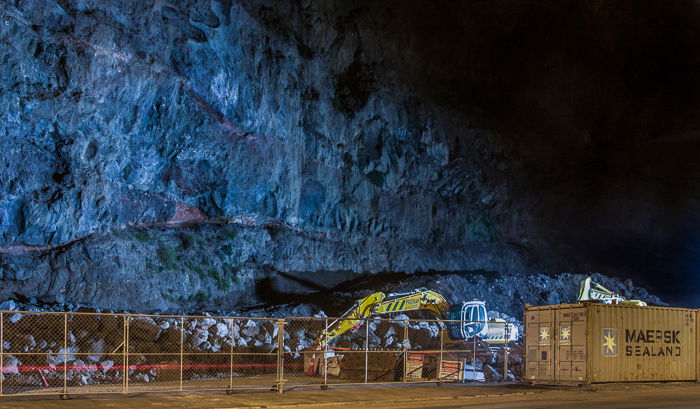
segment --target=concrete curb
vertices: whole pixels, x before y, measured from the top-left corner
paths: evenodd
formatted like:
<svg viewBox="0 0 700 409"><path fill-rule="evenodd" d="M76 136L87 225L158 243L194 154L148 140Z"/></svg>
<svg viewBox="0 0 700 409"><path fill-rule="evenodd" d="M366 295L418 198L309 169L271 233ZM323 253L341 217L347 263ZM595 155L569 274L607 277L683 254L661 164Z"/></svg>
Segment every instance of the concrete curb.
<svg viewBox="0 0 700 409"><path fill-rule="evenodd" d="M332 402L302 403L274 404L268 405L227 406L214 408L217 409L276 409L299 408L332 407L352 405L376 405L380 407L391 407L391 404L412 402L431 401L444 401L462 399L484 398L510 396L529 395L545 392L543 391L530 391L528 392L498 393L494 394L483 394L463 395L436 397L421 397L401 399L369 400L344 401Z"/></svg>

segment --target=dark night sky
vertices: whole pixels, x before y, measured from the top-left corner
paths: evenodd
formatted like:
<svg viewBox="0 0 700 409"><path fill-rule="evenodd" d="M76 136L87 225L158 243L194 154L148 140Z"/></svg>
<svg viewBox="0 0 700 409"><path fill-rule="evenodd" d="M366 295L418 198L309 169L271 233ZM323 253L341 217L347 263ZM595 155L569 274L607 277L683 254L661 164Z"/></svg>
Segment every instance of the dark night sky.
<svg viewBox="0 0 700 409"><path fill-rule="evenodd" d="M526 174L524 190L542 197L539 208L542 231L580 252L582 256L632 277L639 283L649 285L672 302L700 305L700 131L700 3L688 1L490 1L473 1L396 4L389 17L404 20L414 37L400 40L416 58L407 67L413 85L432 100L481 119L483 124L498 131ZM452 156L457 156L470 147L457 145Z"/></svg>

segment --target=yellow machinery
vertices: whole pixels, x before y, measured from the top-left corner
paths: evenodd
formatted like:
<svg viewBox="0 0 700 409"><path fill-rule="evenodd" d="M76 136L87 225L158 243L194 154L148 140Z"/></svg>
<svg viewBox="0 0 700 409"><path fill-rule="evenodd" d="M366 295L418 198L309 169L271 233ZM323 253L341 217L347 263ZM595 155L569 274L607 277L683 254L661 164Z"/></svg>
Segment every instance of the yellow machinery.
<svg viewBox="0 0 700 409"><path fill-rule="evenodd" d="M326 329L322 331L316 343L316 348L323 349L335 338L352 329L359 327L366 318L378 315L382 315L419 310L424 310L432 313L440 320L450 320L446 324L450 340L461 341L474 336L479 336L488 342L497 343L505 343L509 341L518 339L517 327L500 319L488 320L487 313L484 302L475 300L451 307L442 295L433 291L423 288L419 288L410 292L389 294L388 296L381 292L374 293L357 301L349 310L338 319L330 323Z"/></svg>
<svg viewBox="0 0 700 409"><path fill-rule="evenodd" d="M639 306L647 306L646 302L639 300L630 300L612 291L593 281L592 281L591 277L585 277L580 283L578 301L581 302L589 301L610 304L634 305Z"/></svg>

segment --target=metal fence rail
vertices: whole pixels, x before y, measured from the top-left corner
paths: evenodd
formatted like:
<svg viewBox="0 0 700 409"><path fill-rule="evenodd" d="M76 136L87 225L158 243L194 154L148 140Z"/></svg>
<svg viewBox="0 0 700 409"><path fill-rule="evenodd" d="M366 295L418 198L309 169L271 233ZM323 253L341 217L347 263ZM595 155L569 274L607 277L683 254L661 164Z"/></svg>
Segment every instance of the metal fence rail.
<svg viewBox="0 0 700 409"><path fill-rule="evenodd" d="M485 380L509 380L521 375L523 361L518 342L489 344L475 336L465 340L450 340L445 327L451 324L462 325L466 322L423 319L370 318L358 320L350 331L330 340L325 330L336 319L312 317L267 318L58 312L0 311L0 396L59 394L63 398L78 394L155 392L199 390L222 390L229 393L243 389L273 390L282 394L285 388L314 387L326 388L331 385L433 382L439 383Z"/></svg>

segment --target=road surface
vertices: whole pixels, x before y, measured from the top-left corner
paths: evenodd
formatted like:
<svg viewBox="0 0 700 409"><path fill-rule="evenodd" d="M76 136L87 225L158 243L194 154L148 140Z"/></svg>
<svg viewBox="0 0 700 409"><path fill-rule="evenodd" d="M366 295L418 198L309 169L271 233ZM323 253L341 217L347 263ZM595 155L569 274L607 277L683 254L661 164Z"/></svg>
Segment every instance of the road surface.
<svg viewBox="0 0 700 409"><path fill-rule="evenodd" d="M497 409L501 408L582 409L604 408L633 409L700 408L700 384L688 383L672 384L649 384L609 385L591 390L579 389L554 389L534 388L517 385L494 386L456 385L447 386L417 385L398 387L372 387L332 388L326 391L316 390L289 391L282 395L268 392L225 394L219 393L177 395L149 394L123 396L113 395L81 396L63 402L58 397L30 398L0 398L0 408L27 409L83 409L108 408L120 409L133 408L223 408L270 409L315 408L380 408L425 409L482 408Z"/></svg>

